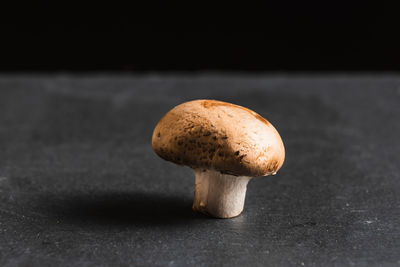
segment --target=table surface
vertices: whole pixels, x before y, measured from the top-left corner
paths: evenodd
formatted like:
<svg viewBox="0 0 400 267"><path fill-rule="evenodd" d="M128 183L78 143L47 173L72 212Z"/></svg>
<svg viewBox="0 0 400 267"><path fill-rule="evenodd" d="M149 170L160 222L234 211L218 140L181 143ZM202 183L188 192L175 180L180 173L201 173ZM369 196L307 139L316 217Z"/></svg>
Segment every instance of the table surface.
<svg viewBox="0 0 400 267"><path fill-rule="evenodd" d="M400 259L400 75L260 75L204 73L188 75L122 75L101 73L88 75L0 75L0 266L289 266L368 266L399 266ZM151 147L152 130L163 114L176 105L188 100L201 98L216 99L243 105L265 116L280 132L286 148L286 162L277 175L254 179L249 183L244 212L238 217L231 219L213 219L191 211L194 177L191 169L167 162L156 156Z"/></svg>

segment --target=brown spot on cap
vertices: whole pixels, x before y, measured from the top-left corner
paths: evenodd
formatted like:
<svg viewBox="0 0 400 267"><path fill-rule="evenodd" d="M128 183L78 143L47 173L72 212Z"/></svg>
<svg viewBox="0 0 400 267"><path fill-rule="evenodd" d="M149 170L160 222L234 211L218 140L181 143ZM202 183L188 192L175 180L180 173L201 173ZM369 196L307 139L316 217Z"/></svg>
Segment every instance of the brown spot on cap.
<svg viewBox="0 0 400 267"><path fill-rule="evenodd" d="M220 101L212 100L203 100L201 104L203 107L208 109L211 108L219 106L232 107L240 109L250 113L251 114L257 119L264 123L268 125L270 124L266 119L257 113L244 107L237 105ZM234 117L230 114L226 114L230 117Z"/></svg>

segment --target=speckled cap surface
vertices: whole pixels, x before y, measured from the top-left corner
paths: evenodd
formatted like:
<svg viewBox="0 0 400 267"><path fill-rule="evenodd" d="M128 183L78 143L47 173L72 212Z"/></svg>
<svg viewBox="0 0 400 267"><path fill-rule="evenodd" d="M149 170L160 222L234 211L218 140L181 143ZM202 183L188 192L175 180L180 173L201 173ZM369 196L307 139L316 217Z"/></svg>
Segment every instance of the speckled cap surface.
<svg viewBox="0 0 400 267"><path fill-rule="evenodd" d="M278 132L267 120L258 114L244 107L224 102L213 100L194 100L177 106L164 115L155 127L152 138L152 145L155 152L164 159L180 165L187 165L194 169L210 169L237 176L262 176L272 174L278 171L284 162L285 154L284 145Z"/></svg>

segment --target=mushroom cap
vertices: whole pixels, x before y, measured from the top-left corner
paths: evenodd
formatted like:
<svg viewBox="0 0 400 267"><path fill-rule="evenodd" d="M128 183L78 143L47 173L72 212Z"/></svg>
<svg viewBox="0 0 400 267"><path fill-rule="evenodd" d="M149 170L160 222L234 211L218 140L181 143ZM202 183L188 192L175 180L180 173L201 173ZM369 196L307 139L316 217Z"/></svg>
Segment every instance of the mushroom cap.
<svg viewBox="0 0 400 267"><path fill-rule="evenodd" d="M263 176L276 173L283 164L285 156L285 149L279 133L266 119L253 111L243 107L229 103L213 100L194 100L178 105L164 115L155 127L152 138L152 145L155 152L164 159L180 165L186 165L194 169L209 169L236 176Z"/></svg>

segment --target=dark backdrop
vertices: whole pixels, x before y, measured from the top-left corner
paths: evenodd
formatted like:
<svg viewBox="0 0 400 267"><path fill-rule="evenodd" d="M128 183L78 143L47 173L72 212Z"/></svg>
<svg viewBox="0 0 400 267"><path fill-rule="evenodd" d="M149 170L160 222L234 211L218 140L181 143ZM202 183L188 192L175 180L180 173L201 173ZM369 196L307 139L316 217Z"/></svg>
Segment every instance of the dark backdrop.
<svg viewBox="0 0 400 267"><path fill-rule="evenodd" d="M385 2L351 1L341 2L268 1L262 4L217 4L203 1L189 4L183 2L133 1L123 4L116 2L76 3L69 1L22 1L1 5L1 50L0 71L90 71L103 70L156 71L228 70L254 71L400 71L397 8Z"/></svg>

